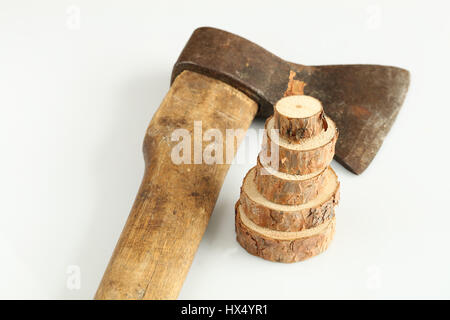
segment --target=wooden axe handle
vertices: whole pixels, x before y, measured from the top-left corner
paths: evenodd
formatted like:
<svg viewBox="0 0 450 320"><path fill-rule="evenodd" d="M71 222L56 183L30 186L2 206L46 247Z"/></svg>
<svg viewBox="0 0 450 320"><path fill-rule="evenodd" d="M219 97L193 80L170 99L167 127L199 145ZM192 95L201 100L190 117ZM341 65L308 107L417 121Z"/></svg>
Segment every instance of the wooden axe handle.
<svg viewBox="0 0 450 320"><path fill-rule="evenodd" d="M192 164L174 164L171 158L172 150L181 141L172 141L171 137L174 130L179 128L188 129L193 144L193 133L194 121L202 121L202 132L212 128L219 129L223 136L224 163L225 157L226 129L240 129L247 130L257 111L257 104L243 93L221 81L190 71L185 71L176 78L161 105L155 114L147 130L143 148L146 167L142 183L129 217L96 294L95 299L175 299L178 295L206 228L230 164L193 164L194 158L193 148L191 154ZM237 144L233 149L233 157L237 148Z"/></svg>

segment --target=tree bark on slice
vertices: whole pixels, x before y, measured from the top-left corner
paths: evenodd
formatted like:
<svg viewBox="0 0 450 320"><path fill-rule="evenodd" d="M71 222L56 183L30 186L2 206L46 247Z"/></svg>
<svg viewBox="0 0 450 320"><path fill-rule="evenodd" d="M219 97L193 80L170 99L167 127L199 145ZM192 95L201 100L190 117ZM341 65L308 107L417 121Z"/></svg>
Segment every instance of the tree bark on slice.
<svg viewBox="0 0 450 320"><path fill-rule="evenodd" d="M293 143L298 143L303 139L315 136L326 128L326 124L325 115L321 103L316 99L312 97L295 95L283 98L274 106L274 128L279 130L280 136ZM311 112L302 112L302 107L309 108Z"/></svg>
<svg viewBox="0 0 450 320"><path fill-rule="evenodd" d="M290 263L304 260L319 254L327 249L335 233L335 217L316 228L310 233L306 232L305 236L293 239L289 239L289 235L281 238L276 238L269 235L272 230L263 231L263 233L256 231L250 226L242 221L244 217L240 211L239 202L235 206L235 220L237 240L243 248L251 254L270 261ZM282 234L290 234L283 231Z"/></svg>
<svg viewBox="0 0 450 320"><path fill-rule="evenodd" d="M314 199L319 194L325 175L326 169L316 174L307 175L301 176L278 173L269 167L265 167L262 165L258 156L255 180L258 191L269 201L280 204L293 205L297 205L302 204Z"/></svg>
<svg viewBox="0 0 450 320"><path fill-rule="evenodd" d="M292 144L279 136L277 141L272 139L273 119L271 116L266 122L265 128L266 133L262 148L262 152L267 159L277 159L276 163L262 164L271 166L275 170L289 174L300 175L304 175L320 171L326 168L331 162L333 158L335 150L335 146L338 135L338 131L334 123L328 118L326 118L328 128L319 135L305 140L302 144ZM271 155L276 150L277 154ZM271 150L275 147L277 149Z"/></svg>
<svg viewBox="0 0 450 320"><path fill-rule="evenodd" d="M259 226L277 231L295 232L316 227L334 217L334 208L339 202L339 184L336 174L330 167L326 171L323 189L317 198L305 204L297 206L276 204L268 201L258 191L255 185L254 178L256 169L252 168L245 177L241 188L240 199L240 204L247 217L255 224Z"/></svg>

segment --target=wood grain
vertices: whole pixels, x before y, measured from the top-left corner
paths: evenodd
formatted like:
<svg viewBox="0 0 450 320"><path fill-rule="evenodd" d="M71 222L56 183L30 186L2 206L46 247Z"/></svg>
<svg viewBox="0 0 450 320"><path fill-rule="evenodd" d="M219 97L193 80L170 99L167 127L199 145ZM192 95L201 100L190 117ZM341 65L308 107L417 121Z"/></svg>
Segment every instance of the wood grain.
<svg viewBox="0 0 450 320"><path fill-rule="evenodd" d="M247 129L257 112L257 104L241 92L222 82L191 71L184 71L174 81L168 93L150 123L144 141L144 155L146 167L142 183L129 217L96 294L95 299L175 299L178 295L206 228L230 164L174 164L171 160L171 150L179 141L171 141L171 133L178 128L185 128L193 135L193 121L202 121L203 132L211 128L219 129L225 138L225 129Z"/></svg>

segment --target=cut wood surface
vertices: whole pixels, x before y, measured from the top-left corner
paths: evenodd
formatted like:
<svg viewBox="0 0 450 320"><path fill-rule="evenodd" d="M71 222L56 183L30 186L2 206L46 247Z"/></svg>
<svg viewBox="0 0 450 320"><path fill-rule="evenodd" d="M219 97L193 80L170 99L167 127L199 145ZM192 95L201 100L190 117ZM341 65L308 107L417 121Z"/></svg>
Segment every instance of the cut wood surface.
<svg viewBox="0 0 450 320"><path fill-rule="evenodd" d="M291 96L285 97L278 101L274 107L274 128L279 130L280 136L292 143L299 143L303 139L310 138L319 134L324 128L325 117L321 103L316 99L312 97L303 95L295 95Z"/></svg>
<svg viewBox="0 0 450 320"><path fill-rule="evenodd" d="M242 209L248 218L255 224L262 227L278 231L300 231L315 227L330 219L334 216L334 207L339 203L339 184L336 174L330 167L325 171L323 185L321 191L317 197L309 202L301 205L284 205L271 202L268 200L259 192L254 180L258 168L254 167L249 171L244 179L241 189L240 202Z"/></svg>
<svg viewBox="0 0 450 320"><path fill-rule="evenodd" d="M326 250L330 243L334 235L335 229L335 218L330 219L317 227L298 232L282 232L272 230L255 225L245 214L242 210L238 202L235 207L235 219L237 240L245 250L254 255L272 261L290 263L304 260L314 256Z"/></svg>
<svg viewBox="0 0 450 320"><path fill-rule="evenodd" d="M95 297L97 299L176 299L184 281L208 222L228 169L229 164L174 164L171 158L172 148L180 142L171 140L173 130L180 128L187 129L192 138L194 121L202 121L203 132L211 128L219 129L224 137L227 129L247 129L257 111L257 104L242 92L222 82L191 71L184 71L175 80L148 127L144 141L145 172L139 192Z"/></svg>
<svg viewBox="0 0 450 320"><path fill-rule="evenodd" d="M292 175L276 171L268 166L266 167L261 164L260 157L258 155L257 166L255 172L255 183L258 190L266 199L272 202L280 204L297 205L305 203L317 197L322 186L325 175L326 169L323 170L317 173L306 175Z"/></svg>
<svg viewBox="0 0 450 320"><path fill-rule="evenodd" d="M303 175L317 172L326 168L331 162L334 156L335 146L338 135L338 131L334 123L330 118L326 117L327 129L322 131L317 135L310 138L304 139L299 143L292 143L280 136L276 136L276 130L274 133L274 120L272 116L265 122L266 134L263 144L262 151L266 158L272 158L272 144L278 149L278 162L269 164L273 168L278 171L290 174L299 175Z"/></svg>

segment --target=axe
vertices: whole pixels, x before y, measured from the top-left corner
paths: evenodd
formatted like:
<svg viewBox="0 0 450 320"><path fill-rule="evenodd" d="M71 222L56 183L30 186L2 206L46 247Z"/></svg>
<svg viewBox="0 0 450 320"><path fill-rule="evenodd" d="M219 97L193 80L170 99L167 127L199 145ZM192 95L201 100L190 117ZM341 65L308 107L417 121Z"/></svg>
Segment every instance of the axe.
<svg viewBox="0 0 450 320"><path fill-rule="evenodd" d="M246 39L218 29L203 27L195 30L179 57L173 69L170 89L151 121L144 139L143 150L145 162L144 176L133 207L95 296L96 299L176 299L206 228L230 164L185 163L177 164L172 161L171 155L174 147L180 141L173 141L172 134L177 129L184 129L195 139L194 121L201 121L202 130L217 129L226 137L226 129L247 130L255 116L267 117L272 114L274 104L286 94L303 94L315 97L321 101L327 115L334 120L340 131L340 137L337 143L335 159L352 172L359 174L365 170L375 156L397 115L405 97L409 84L409 71L395 67L374 65L346 65L306 66L285 61ZM236 152L237 144L231 152Z"/></svg>

